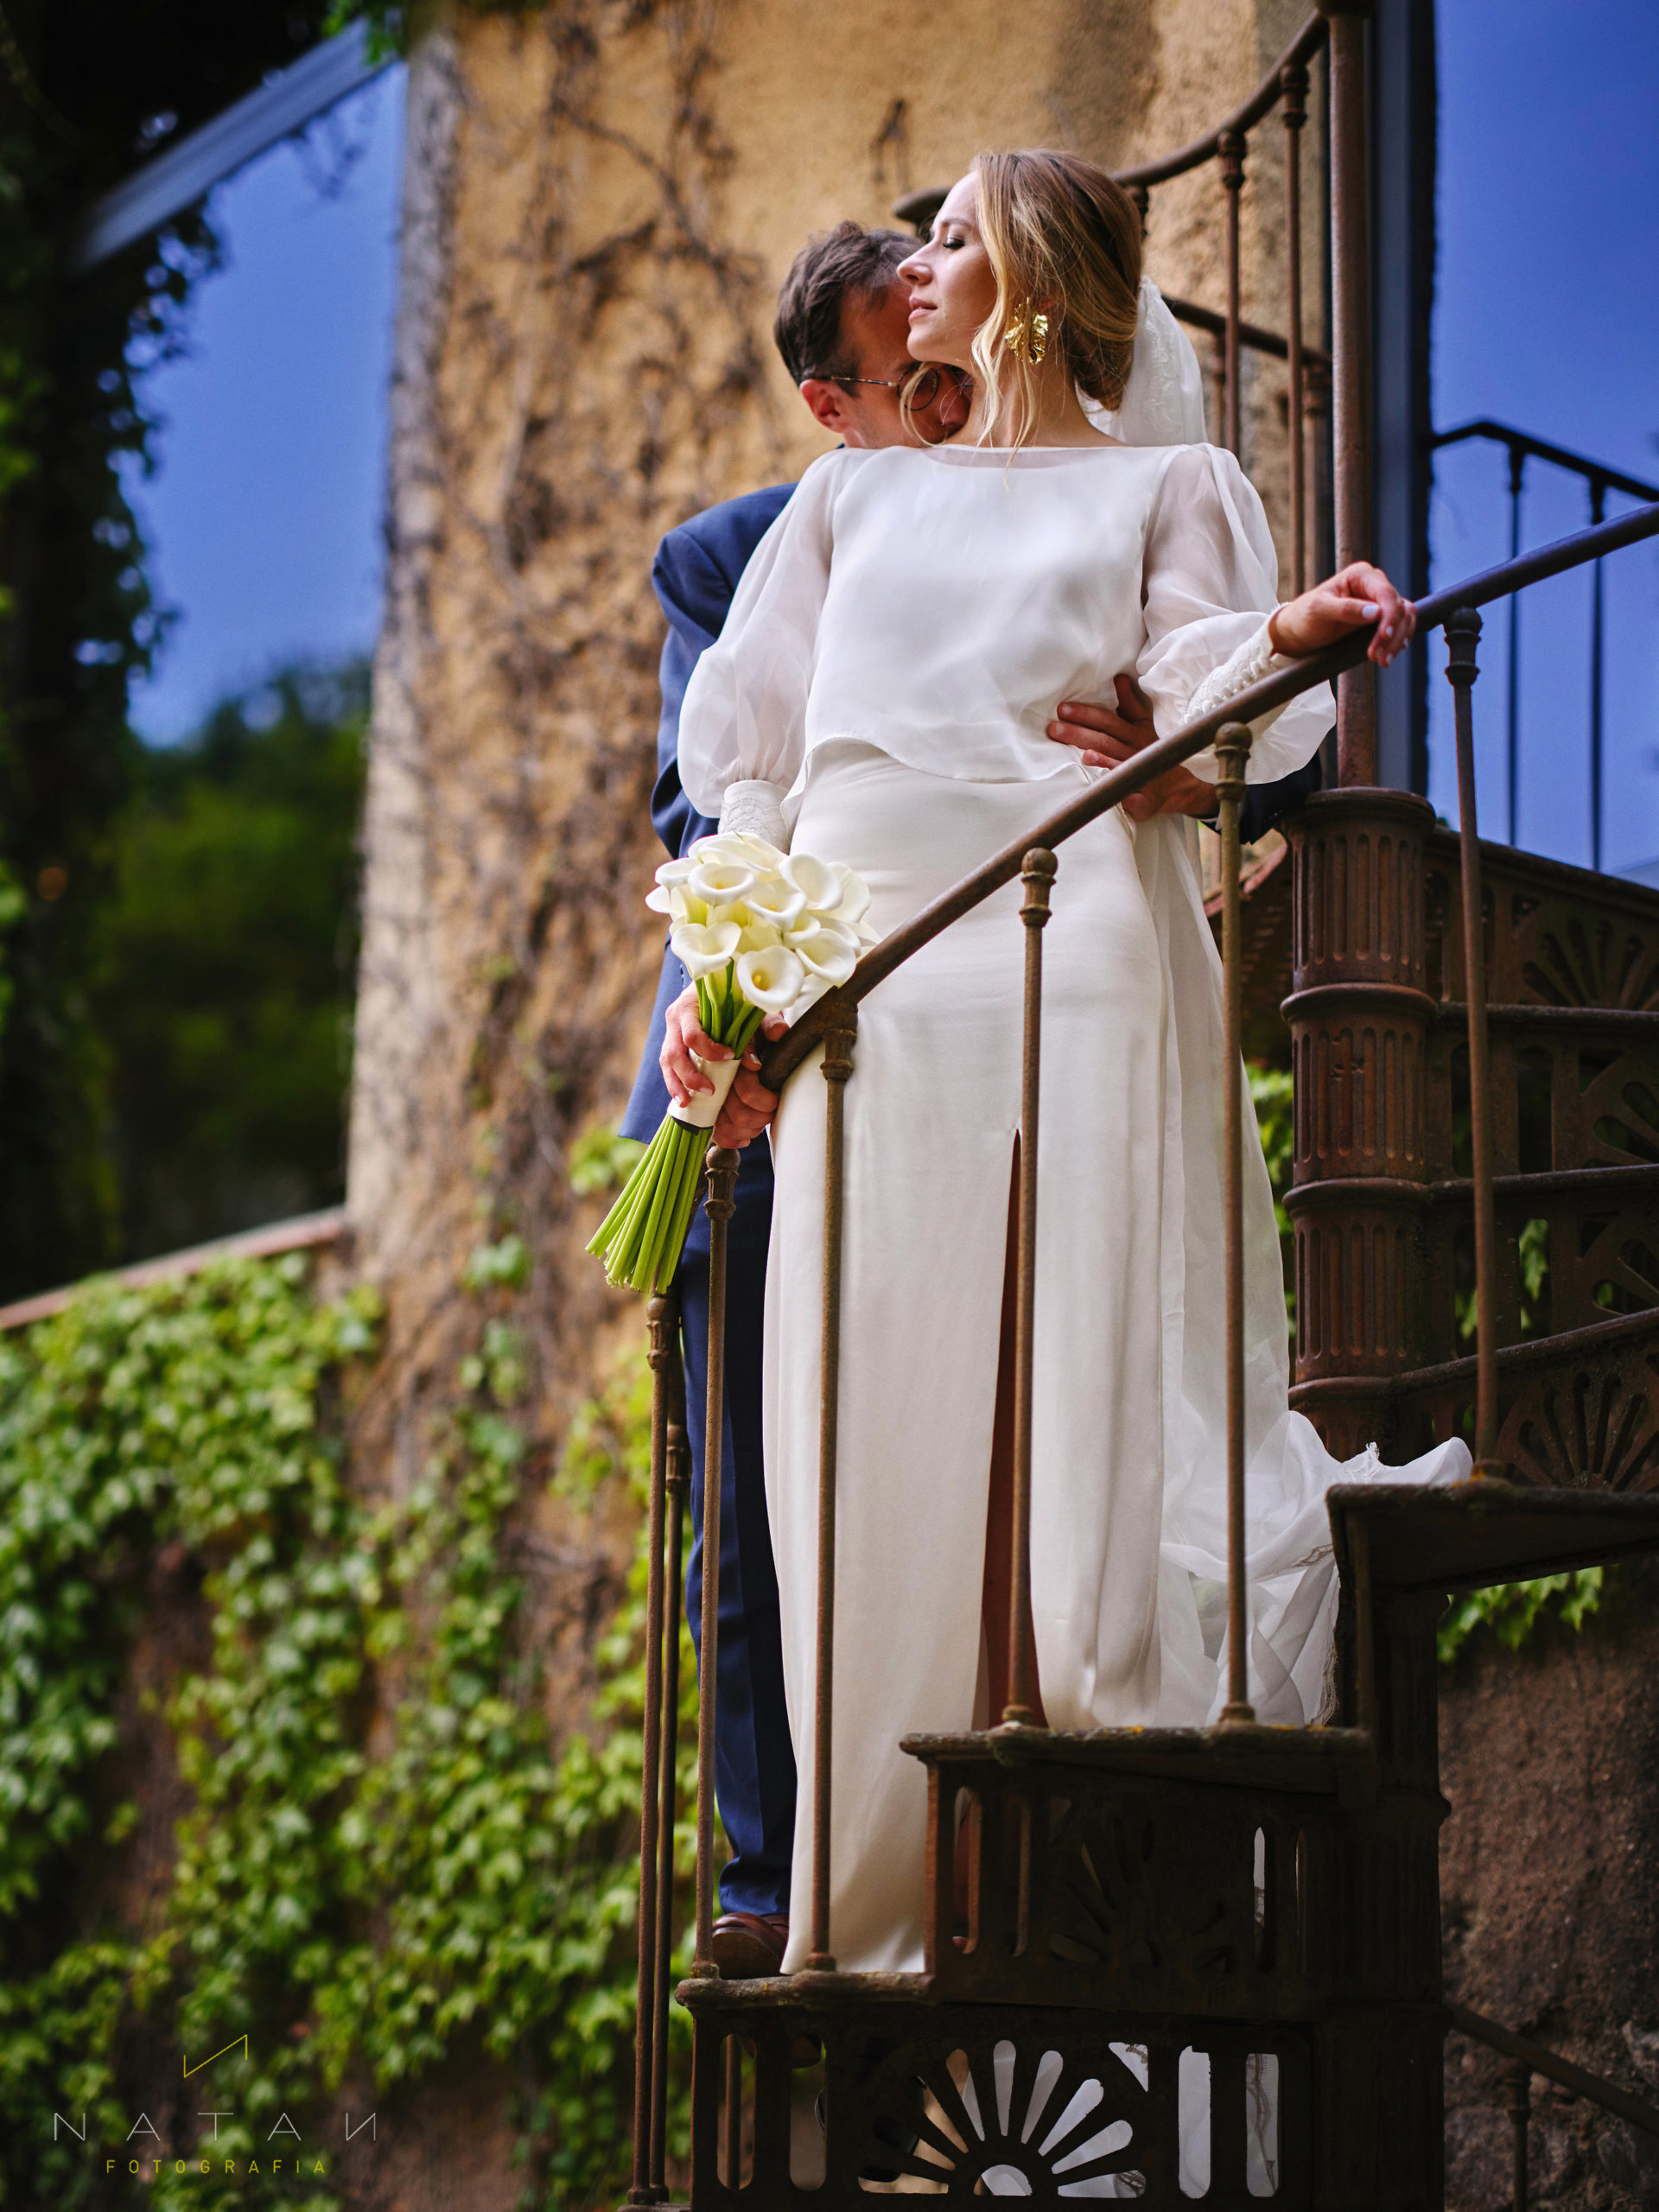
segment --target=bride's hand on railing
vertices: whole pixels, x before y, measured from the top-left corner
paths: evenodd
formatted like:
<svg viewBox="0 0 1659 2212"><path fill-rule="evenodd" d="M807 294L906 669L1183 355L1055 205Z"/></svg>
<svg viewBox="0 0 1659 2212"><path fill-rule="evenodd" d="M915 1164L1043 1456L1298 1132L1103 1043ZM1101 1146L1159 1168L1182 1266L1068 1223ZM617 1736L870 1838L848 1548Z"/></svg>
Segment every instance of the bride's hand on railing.
<svg viewBox="0 0 1659 2212"><path fill-rule="evenodd" d="M1367 656L1380 667L1389 665L1414 632L1416 609L1397 592L1382 571L1370 563L1358 561L1274 612L1269 620L1269 640L1275 652L1300 658L1341 640L1355 629L1376 621L1378 626Z"/></svg>
<svg viewBox="0 0 1659 2212"><path fill-rule="evenodd" d="M693 1094L708 1093L714 1086L692 1058L725 1061L731 1057L729 1047L709 1039L701 1027L695 985L689 985L666 1011L659 1065L672 1100L683 1106ZM778 1095L766 1089L758 1080L759 1054L752 1046L744 1055L742 1065L710 1135L715 1144L740 1150L767 1128L778 1105ZM770 1015L762 1024L762 1033L769 1040L783 1034L787 1026L782 1015Z"/></svg>
<svg viewBox="0 0 1659 2212"><path fill-rule="evenodd" d="M1118 700L1116 709L1096 702L1061 701L1046 730L1052 741L1079 749L1084 766L1114 769L1132 757L1156 737L1151 705L1131 677L1122 673L1114 679ZM1179 813L1203 817L1213 813L1217 804L1216 789L1179 764L1123 801L1123 809L1135 821L1145 820L1160 813Z"/></svg>

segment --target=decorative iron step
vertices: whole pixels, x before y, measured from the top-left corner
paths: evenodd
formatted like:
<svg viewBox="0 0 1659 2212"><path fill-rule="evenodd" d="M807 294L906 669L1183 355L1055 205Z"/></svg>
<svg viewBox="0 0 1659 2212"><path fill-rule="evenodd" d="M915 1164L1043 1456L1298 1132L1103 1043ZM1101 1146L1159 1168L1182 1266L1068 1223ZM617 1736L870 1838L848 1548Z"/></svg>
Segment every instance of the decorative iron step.
<svg viewBox="0 0 1659 2212"><path fill-rule="evenodd" d="M951 2206L1007 2193L1061 2209L1100 2176L1126 2176L1126 2192L1165 2212L1189 2204L1195 2181L1189 2148L1195 2132L1208 2137L1205 2204L1223 2212L1371 2202L1352 2160L1338 2071L1376 2081L1397 2107L1391 2132L1401 2169L1427 2193L1439 2176L1438 2107L1413 2093L1439 2064L1443 2022L1439 2005L1376 2012L1325 2031L1119 2010L949 2003L926 1975L804 1974L758 1983L687 1982L677 1992L694 2018L691 2202L696 2212L842 2212L904 2177Z"/></svg>
<svg viewBox="0 0 1659 2212"><path fill-rule="evenodd" d="M1645 1312L1497 1350L1499 1459L1520 1484L1549 1491L1640 1493L1659 1489L1659 1312ZM1342 1433L1348 1405L1363 1407L1380 1448L1393 1460L1411 1456L1452 1435L1468 1433L1477 1389L1477 1361L1470 1357L1390 1376L1331 1376L1298 1383L1291 1390L1292 1403L1330 1433Z"/></svg>
<svg viewBox="0 0 1659 2212"><path fill-rule="evenodd" d="M1370 1580L1399 1589L1442 1592L1480 1587L1659 1552L1659 1494L1625 1495L1604 1490L1556 1489L1486 1479L1440 1489L1400 1484L1341 1485L1329 1494L1333 1536L1345 1586L1357 1580L1357 1550L1363 1545Z"/></svg>

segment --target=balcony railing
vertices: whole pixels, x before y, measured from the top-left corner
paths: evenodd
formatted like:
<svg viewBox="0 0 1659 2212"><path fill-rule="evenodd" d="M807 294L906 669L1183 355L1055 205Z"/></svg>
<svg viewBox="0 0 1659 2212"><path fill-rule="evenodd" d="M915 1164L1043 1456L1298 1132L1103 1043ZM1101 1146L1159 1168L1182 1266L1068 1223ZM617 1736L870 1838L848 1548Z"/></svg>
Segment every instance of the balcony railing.
<svg viewBox="0 0 1659 2212"><path fill-rule="evenodd" d="M1580 478L1585 487L1592 527L1605 520L1609 493L1648 504L1659 499L1659 487L1585 455L1533 436L1510 425L1483 418L1435 435L1430 442L1437 451L1477 440L1498 444L1507 452L1510 511L1509 550L1512 561L1521 553L1524 483L1528 461L1537 461ZM1588 675L1589 798L1592 868L1601 868L1604 820L1605 621L1602 568L1599 559L1592 565L1592 604ZM1507 669L1506 730L1508 842L1518 844L1520 776L1520 601L1510 598L1506 633Z"/></svg>

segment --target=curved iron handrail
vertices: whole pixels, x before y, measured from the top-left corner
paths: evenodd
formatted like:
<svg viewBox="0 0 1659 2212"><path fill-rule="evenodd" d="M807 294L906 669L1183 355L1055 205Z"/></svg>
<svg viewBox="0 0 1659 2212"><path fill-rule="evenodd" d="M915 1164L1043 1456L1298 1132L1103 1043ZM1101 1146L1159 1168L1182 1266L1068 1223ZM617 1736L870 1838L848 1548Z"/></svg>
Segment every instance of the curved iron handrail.
<svg viewBox="0 0 1659 2212"><path fill-rule="evenodd" d="M1326 40L1327 19L1317 11L1306 21L1249 98L1212 131L1157 161L1112 172L1116 181L1128 190L1149 188L1169 181L1220 155L1222 139L1230 134L1244 135L1263 119L1282 95L1282 73L1288 68L1305 67Z"/></svg>
<svg viewBox="0 0 1659 2212"><path fill-rule="evenodd" d="M1052 849L1160 775L1202 749L1229 723L1247 722L1363 662L1373 632L1370 626L1252 685L1215 710L1152 744L966 876L866 955L848 982L817 1002L789 1032L763 1050L760 1076L774 1090L797 1069L832 1026L899 966L949 925L1019 874L1027 852L1038 847ZM1569 536L1428 596L1417 603L1419 635L1440 626L1458 607L1473 608L1659 533L1659 502L1607 523Z"/></svg>

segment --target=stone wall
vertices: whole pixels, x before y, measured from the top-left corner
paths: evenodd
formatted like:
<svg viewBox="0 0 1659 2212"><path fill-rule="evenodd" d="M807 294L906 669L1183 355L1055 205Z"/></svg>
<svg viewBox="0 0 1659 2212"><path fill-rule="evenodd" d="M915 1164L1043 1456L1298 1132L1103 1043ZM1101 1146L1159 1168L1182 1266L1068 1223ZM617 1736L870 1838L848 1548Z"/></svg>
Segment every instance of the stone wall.
<svg viewBox="0 0 1659 2212"><path fill-rule="evenodd" d="M1442 1688L1442 1784L1452 1807L1441 1852L1446 1985L1449 1996L1659 2105L1659 1713L1652 1686L1659 1675L1658 1570L1610 1573L1604 1609L1578 1635L1554 1626L1518 1655L1487 1640L1471 1650ZM1659 2143L1542 2080L1534 2078L1531 2197L1561 2212L1599 2212L1659 2201ZM1452 2212L1500 2212L1510 2203L1510 2124L1504 2108L1503 2061L1485 2047L1453 2034L1447 2044L1447 2202Z"/></svg>

